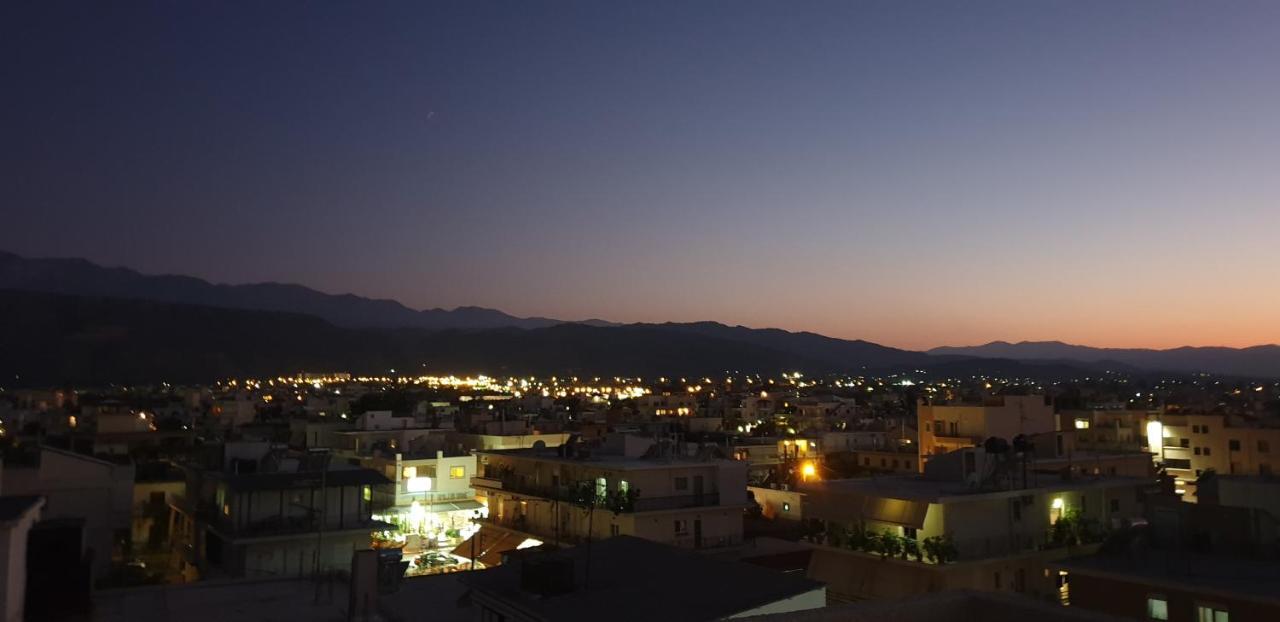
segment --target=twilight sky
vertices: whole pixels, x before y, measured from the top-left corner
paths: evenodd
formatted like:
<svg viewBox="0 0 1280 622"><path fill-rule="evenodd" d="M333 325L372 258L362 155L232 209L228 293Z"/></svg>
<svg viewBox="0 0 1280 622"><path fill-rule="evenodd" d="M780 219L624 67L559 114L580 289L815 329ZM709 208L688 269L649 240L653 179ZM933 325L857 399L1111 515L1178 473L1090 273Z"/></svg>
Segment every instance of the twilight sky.
<svg viewBox="0 0 1280 622"><path fill-rule="evenodd" d="M185 273L221 282L293 281L331 292L395 298L413 307L483 305L517 314L632 321L703 320L807 330L913 348L994 340L1055 339L1100 346L1249 345L1280 339L1280 2L1011 2L350 2L4 2L0 16L0 248L30 256L76 256L151 272Z"/></svg>

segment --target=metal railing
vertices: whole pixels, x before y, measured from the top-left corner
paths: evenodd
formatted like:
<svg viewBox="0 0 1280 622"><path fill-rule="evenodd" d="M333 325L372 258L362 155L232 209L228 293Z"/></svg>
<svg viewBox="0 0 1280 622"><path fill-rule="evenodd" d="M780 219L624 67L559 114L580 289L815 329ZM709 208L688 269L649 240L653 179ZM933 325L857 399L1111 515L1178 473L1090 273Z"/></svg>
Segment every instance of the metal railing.
<svg viewBox="0 0 1280 622"><path fill-rule="evenodd" d="M574 496L569 486L551 486L522 483L516 478L495 478L491 477L481 478L472 478L473 487L484 489L499 490L516 495L525 495L544 499L571 502ZM716 492L676 496L648 497L641 492L624 512L643 512L669 510L687 508L716 506L720 505L720 495ZM607 497L599 497L596 501L597 507L608 507Z"/></svg>

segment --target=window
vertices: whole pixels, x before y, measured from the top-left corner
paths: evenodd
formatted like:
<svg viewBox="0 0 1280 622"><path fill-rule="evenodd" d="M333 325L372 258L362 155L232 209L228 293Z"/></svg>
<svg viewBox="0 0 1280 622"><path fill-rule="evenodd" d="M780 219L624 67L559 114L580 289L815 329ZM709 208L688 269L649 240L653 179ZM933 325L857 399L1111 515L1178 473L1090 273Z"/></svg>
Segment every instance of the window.
<svg viewBox="0 0 1280 622"><path fill-rule="evenodd" d="M1197 615L1196 622L1229 622L1229 611L1220 605L1197 605Z"/></svg>
<svg viewBox="0 0 1280 622"><path fill-rule="evenodd" d="M601 499L607 496L608 483L606 478L602 477L598 477L595 481L595 495L597 499Z"/></svg>
<svg viewBox="0 0 1280 622"><path fill-rule="evenodd" d="M993 573L994 585L994 589L999 591L1002 587L1001 575L999 571Z"/></svg>
<svg viewBox="0 0 1280 622"><path fill-rule="evenodd" d="M610 524L610 536L616 536L620 535L620 527L616 524Z"/></svg>
<svg viewBox="0 0 1280 622"><path fill-rule="evenodd" d="M918 535L917 529L913 527L908 527L904 526L902 529L903 533L902 532L903 537L912 540L916 540Z"/></svg>
<svg viewBox="0 0 1280 622"><path fill-rule="evenodd" d="M466 474L465 466L455 466L450 468L450 479L461 479L465 478Z"/></svg>
<svg viewBox="0 0 1280 622"><path fill-rule="evenodd" d="M680 519L682 520L673 520L673 529L675 534L679 535L687 533L687 520Z"/></svg>
<svg viewBox="0 0 1280 622"><path fill-rule="evenodd" d="M1168 621L1168 604L1166 598L1162 595L1149 595L1147 598L1147 619L1155 621Z"/></svg>
<svg viewBox="0 0 1280 622"><path fill-rule="evenodd" d="M1240 441L1237 439L1230 439L1229 442L1229 451L1240 451Z"/></svg>
<svg viewBox="0 0 1280 622"><path fill-rule="evenodd" d="M789 512L791 508L790 503L785 501L782 505L782 510L785 512Z"/></svg>
<svg viewBox="0 0 1280 622"><path fill-rule="evenodd" d="M1257 451L1260 453L1269 453L1269 440L1257 440Z"/></svg>
<svg viewBox="0 0 1280 622"><path fill-rule="evenodd" d="M1211 455L1211 448L1207 447L1204 447L1202 451L1204 456L1208 456Z"/></svg>
<svg viewBox="0 0 1280 622"><path fill-rule="evenodd" d="M1014 590L1020 593L1024 592L1026 587L1025 574L1025 569L1020 568L1015 571L1015 579Z"/></svg>
<svg viewBox="0 0 1280 622"><path fill-rule="evenodd" d="M674 477L674 488L677 490L688 490L688 477Z"/></svg>
<svg viewBox="0 0 1280 622"><path fill-rule="evenodd" d="M362 496L363 500L367 502L371 501L371 486L367 485L362 487Z"/></svg>
<svg viewBox="0 0 1280 622"><path fill-rule="evenodd" d="M1199 447L1195 447L1194 450L1194 454L1197 455L1201 455L1201 448Z"/></svg>
<svg viewBox="0 0 1280 622"><path fill-rule="evenodd" d="M1180 446L1180 447L1185 448L1191 447L1190 446L1190 439L1186 438L1182 438L1179 440Z"/></svg>
<svg viewBox="0 0 1280 622"><path fill-rule="evenodd" d="M1109 509L1111 513L1119 513L1120 509L1119 499L1111 499L1109 503Z"/></svg>
<svg viewBox="0 0 1280 622"><path fill-rule="evenodd" d="M410 466L402 468L402 477L405 479L412 479L417 477L417 466Z"/></svg>

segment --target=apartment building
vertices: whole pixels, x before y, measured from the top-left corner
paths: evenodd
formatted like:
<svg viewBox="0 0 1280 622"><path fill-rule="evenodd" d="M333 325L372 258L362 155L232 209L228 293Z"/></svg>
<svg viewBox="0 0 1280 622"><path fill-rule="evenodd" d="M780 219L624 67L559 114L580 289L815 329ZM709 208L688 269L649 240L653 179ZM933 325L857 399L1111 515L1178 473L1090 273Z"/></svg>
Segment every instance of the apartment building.
<svg viewBox="0 0 1280 622"><path fill-rule="evenodd" d="M130 541L135 467L131 464L114 462L46 446L11 450L5 456L1 490L7 495L39 495L46 500L42 513L44 521L61 521L66 525L75 525L80 534L83 558L90 564L94 580L104 575L113 561ZM67 560L69 567L76 561Z"/></svg>
<svg viewBox="0 0 1280 622"><path fill-rule="evenodd" d="M1033 486L989 485L969 477L942 461L929 464L928 476L900 475L863 479L822 481L805 485L805 518L821 521L825 533L809 567L809 577L829 584L829 590L840 599L897 598L948 589L1015 592L1054 599L1063 585L1058 574L1047 570L1050 561L1096 550L1103 528L1143 516L1143 498L1155 479L1120 477L1043 477Z"/></svg>
<svg viewBox="0 0 1280 622"><path fill-rule="evenodd" d="M929 404L922 401L917 404L917 423L919 438L917 457L922 472L924 464L931 456L978 445L992 436L1008 440L1020 435L1040 434L1057 430L1056 418L1050 398L1038 395L1024 396L998 396L978 404Z"/></svg>
<svg viewBox="0 0 1280 622"><path fill-rule="evenodd" d="M547 448L479 452L481 473L471 484L486 500L490 525L544 541L575 542L618 535L630 535L681 547L704 548L738 544L742 537L742 512L746 502L746 463L739 461L680 455L678 448L657 444L647 438L613 435L602 445L590 448L580 443L572 443L559 450Z"/></svg>
<svg viewBox="0 0 1280 622"><path fill-rule="evenodd" d="M362 466L383 473L393 484L375 491L374 505L378 508L372 518L394 525L392 537L401 543L406 553L410 554L438 548L455 546L474 531L474 520L483 506L478 502L470 481L477 475L477 458L471 454L450 454L440 450L430 455L400 454L369 456L361 460Z"/></svg>
<svg viewBox="0 0 1280 622"><path fill-rule="evenodd" d="M1149 452L1157 463L1175 478L1175 490L1188 502L1196 502L1196 480L1209 471L1224 475L1269 475L1280 469L1280 426L1268 421L1221 414L1211 414L1173 410L1130 411L1126 410L1064 411L1062 421L1073 429L1076 447L1100 451L1136 450Z"/></svg>
<svg viewBox="0 0 1280 622"><path fill-rule="evenodd" d="M698 395L689 393L679 394L664 393L660 395L651 394L640 396L635 399L635 406L638 413L645 419L656 417L677 416L681 417L696 416L699 412Z"/></svg>
<svg viewBox="0 0 1280 622"><path fill-rule="evenodd" d="M170 531L180 560L179 569L187 576L277 577L304 576L316 571L348 568L353 551L370 547L372 531L389 529L391 525L372 519L375 488L391 483L379 472L328 461L321 456L275 459L269 454L254 460L239 458L227 460L221 468L188 468L185 492L174 502L174 526Z"/></svg>

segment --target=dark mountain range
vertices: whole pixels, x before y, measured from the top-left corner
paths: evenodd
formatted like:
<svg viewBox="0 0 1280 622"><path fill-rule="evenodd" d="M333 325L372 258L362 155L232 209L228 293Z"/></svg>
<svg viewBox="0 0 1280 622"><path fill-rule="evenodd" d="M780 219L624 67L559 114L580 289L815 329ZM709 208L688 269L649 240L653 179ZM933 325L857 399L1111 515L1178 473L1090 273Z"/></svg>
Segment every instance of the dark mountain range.
<svg viewBox="0 0 1280 622"><path fill-rule="evenodd" d="M1074 345L1056 341L1012 343L997 341L983 345L967 347L940 347L927 351L930 355L1002 358L1024 361L1060 361L1095 364L1111 361L1139 369L1188 373L1204 372L1240 376L1273 378L1280 377L1280 345L1264 345L1245 348L1207 347L1183 347L1164 350L1102 348Z"/></svg>
<svg viewBox="0 0 1280 622"><path fill-rule="evenodd" d="M713 322L620 325L599 320L571 323L545 318L522 318L479 306L417 311L395 301L329 294L291 284L220 285L187 276L153 276L122 268L105 268L81 259L28 259L0 251L0 288L5 290L3 366L58 382L97 379L140 380L163 378L199 380L246 373L255 375L321 368L367 371L425 365L434 370L528 373L580 371L585 374L666 375L721 372L725 370L843 372L925 369L1031 371L1069 376L1073 370L1130 369L1280 378L1280 345L1247 348L1103 349L1052 342L994 343L966 348L936 348L926 353L892 348L860 340L842 340L812 333L730 326ZM976 359L1001 359L1002 363L977 363ZM138 317L146 317L155 324L139 324ZM41 338L50 348L35 347ZM43 297L19 292L53 294Z"/></svg>
<svg viewBox="0 0 1280 622"><path fill-rule="evenodd" d="M903 367L932 364L939 361L921 352L898 349L861 340L846 340L828 337L810 332L791 332L775 328L755 329L742 326L729 326L714 322L697 322L693 323L671 323L638 325L698 335L748 343L822 361L836 369L856 369L858 365L871 368Z"/></svg>
<svg viewBox="0 0 1280 622"><path fill-rule="evenodd" d="M867 355L838 360L830 351L820 357L719 335L741 336L746 329L714 325L634 325L602 327L571 323L531 329L349 329L308 315L228 309L137 300L0 290L0 384L26 386L118 383L203 382L229 377L266 377L306 370L344 370L356 373L385 374L390 370L444 373L624 375L705 375L729 371L769 373L794 370L809 373L876 371L904 371L918 367L915 356L909 366L891 362L905 352L883 347L856 343L848 351ZM951 374L992 367L992 361L941 357L935 363ZM1019 372L1019 363L1001 360L994 365L1003 371ZM768 339L785 343L787 332L768 332Z"/></svg>
<svg viewBox="0 0 1280 622"><path fill-rule="evenodd" d="M62 294L123 298L239 309L277 311L313 315L338 326L354 328L378 328L471 329L504 327L539 328L565 323L560 320L536 317L519 318L497 310L479 307L461 307L451 310L440 309L414 310L396 301L364 298L350 294L335 295L292 284L266 283L238 285L215 284L194 277L174 275L146 275L127 268L107 268L82 259L46 258L32 259L0 251L0 289L7 289ZM601 320L587 320L588 325L609 325Z"/></svg>
<svg viewBox="0 0 1280 622"><path fill-rule="evenodd" d="M729 366L742 371L819 370L827 365L817 360L752 344L643 326L598 327L571 323L532 329L503 328L470 330L354 329L339 327L315 317L277 312L237 310L126 299L74 296L0 290L0 376L2 384L21 385L180 382L207 382L217 378L276 375L304 370L347 370L358 373L386 373L389 369L460 373L481 372L506 375L573 373L604 375L690 375L722 372Z"/></svg>

